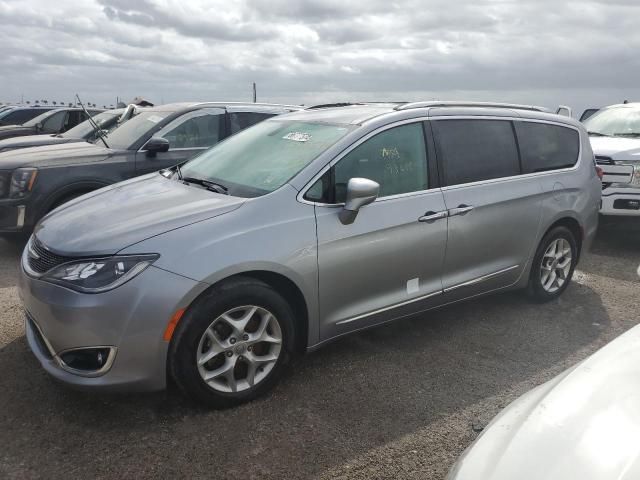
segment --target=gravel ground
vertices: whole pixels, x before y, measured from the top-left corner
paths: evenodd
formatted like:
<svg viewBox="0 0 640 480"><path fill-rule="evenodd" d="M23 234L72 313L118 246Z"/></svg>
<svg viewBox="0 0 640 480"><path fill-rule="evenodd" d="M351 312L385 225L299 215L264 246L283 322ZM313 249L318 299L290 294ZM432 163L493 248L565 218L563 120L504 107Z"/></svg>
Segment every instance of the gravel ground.
<svg viewBox="0 0 640 480"><path fill-rule="evenodd" d="M640 223L604 225L591 251L584 256L572 284L558 301L540 306L531 304L519 293L511 293L486 297L347 337L311 355L296 360L285 380L267 397L232 410L207 412L171 391L149 395L105 396L71 391L50 379L32 356L25 341L20 307L15 286L19 248L0 240L0 456L0 478L152 478L156 477L238 479L288 478L349 479L395 478L442 479L457 457L496 413L519 395L561 372L640 321L637 305L639 284L636 270L640 261Z"/></svg>

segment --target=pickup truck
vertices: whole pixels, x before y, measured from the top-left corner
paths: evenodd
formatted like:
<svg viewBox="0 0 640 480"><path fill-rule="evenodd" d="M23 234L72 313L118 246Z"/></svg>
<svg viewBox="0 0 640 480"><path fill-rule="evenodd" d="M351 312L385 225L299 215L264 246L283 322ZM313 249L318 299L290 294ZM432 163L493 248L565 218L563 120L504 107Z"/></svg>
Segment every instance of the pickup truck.
<svg viewBox="0 0 640 480"><path fill-rule="evenodd" d="M605 107L587 119L584 123L588 131L597 166L601 169L603 174L602 179L603 184L601 214L615 216L640 216L640 103L627 103Z"/></svg>

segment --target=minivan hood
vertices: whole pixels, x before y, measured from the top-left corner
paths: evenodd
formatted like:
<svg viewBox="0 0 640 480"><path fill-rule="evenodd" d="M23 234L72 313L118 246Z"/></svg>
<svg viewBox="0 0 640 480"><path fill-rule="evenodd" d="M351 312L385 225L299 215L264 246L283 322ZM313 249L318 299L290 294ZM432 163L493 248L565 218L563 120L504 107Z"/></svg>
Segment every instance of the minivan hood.
<svg viewBox="0 0 640 480"><path fill-rule="evenodd" d="M634 480L640 478L640 326L636 326L573 368L522 396L507 407L493 420L476 441L463 455L449 476L448 480L531 480L535 479L556 480Z"/></svg>
<svg viewBox="0 0 640 480"><path fill-rule="evenodd" d="M614 160L633 160L640 161L640 138L614 137L601 137L591 136L590 141L595 155L600 155L610 157Z"/></svg>
<svg viewBox="0 0 640 480"><path fill-rule="evenodd" d="M193 185L188 185L166 178L158 173L153 173L101 189L67 203L44 217L37 226L34 233L38 240L54 253L65 256L89 256L114 254L126 247L162 233L227 213L240 207L246 199L218 194Z"/></svg>
<svg viewBox="0 0 640 480"><path fill-rule="evenodd" d="M4 152L0 152L0 170L31 166L41 168L39 167L59 166L100 161L117 152L116 150L108 149L103 146L85 142L77 142L18 149Z"/></svg>

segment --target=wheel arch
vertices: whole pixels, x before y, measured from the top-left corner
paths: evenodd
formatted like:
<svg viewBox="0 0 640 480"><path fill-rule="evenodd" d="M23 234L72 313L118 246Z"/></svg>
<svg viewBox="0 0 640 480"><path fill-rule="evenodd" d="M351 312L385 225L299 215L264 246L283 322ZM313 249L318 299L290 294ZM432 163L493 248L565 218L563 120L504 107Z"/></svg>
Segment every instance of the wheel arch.
<svg viewBox="0 0 640 480"><path fill-rule="evenodd" d="M218 280L210 285L196 296L189 304L188 309L202 296L211 290L227 282L241 278L246 279L252 279L264 282L271 287L287 301L293 310L296 342L295 347L296 353L305 353L308 344L309 326L309 310L307 302L303 293L299 286L289 277L281 273L270 270L265 270L258 269L254 270L248 270L232 274Z"/></svg>
<svg viewBox="0 0 640 480"><path fill-rule="evenodd" d="M580 259L584 237L584 230L580 223L576 218L572 216L567 215L557 219L550 225L546 229L542 234L541 239L545 237L549 231L559 226L563 226L567 228L571 231L575 238L578 252L578 260Z"/></svg>

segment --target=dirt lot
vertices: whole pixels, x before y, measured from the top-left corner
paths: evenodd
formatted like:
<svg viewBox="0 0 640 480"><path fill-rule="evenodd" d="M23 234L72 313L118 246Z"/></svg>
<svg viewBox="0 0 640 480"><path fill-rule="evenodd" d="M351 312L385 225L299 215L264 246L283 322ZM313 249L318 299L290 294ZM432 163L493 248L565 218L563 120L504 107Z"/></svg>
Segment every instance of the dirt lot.
<svg viewBox="0 0 640 480"><path fill-rule="evenodd" d="M518 292L491 296L351 336L296 361L284 382L268 397L232 410L206 412L171 392L131 396L101 396L71 391L51 380L39 366L25 342L21 311L15 287L19 249L0 240L0 459L0 478L144 478L159 477L235 479L242 478L399 478L440 479L488 420L518 395L562 371L640 321L637 268L640 263L640 224L622 224L603 227L591 252L583 257L574 281L559 301L541 306L531 304Z"/></svg>

